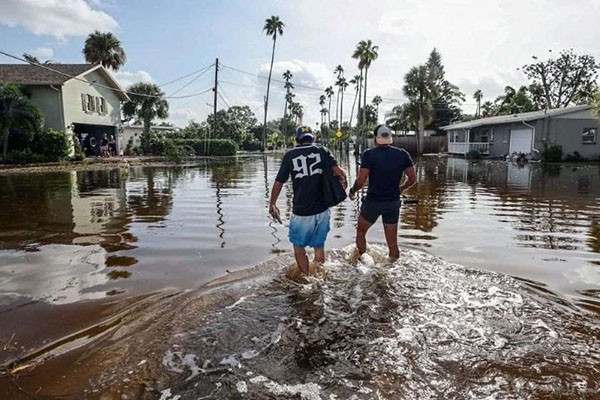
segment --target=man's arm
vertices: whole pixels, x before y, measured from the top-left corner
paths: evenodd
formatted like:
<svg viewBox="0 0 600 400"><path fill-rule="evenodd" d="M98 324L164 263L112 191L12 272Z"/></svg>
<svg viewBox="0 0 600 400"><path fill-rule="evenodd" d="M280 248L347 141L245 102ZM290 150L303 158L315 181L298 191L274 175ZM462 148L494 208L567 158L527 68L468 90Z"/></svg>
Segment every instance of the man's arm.
<svg viewBox="0 0 600 400"><path fill-rule="evenodd" d="M359 171L358 175L353 185L350 189L349 192L349 196L351 200L354 200L356 192L362 188L366 182L368 178L369 174L369 169L361 167Z"/></svg>
<svg viewBox="0 0 600 400"><path fill-rule="evenodd" d="M271 192L269 204L269 213L273 219L277 222L282 223L280 215L280 211L277 206L276 203L280 193L284 184L276 180L273 185Z"/></svg>
<svg viewBox="0 0 600 400"><path fill-rule="evenodd" d="M405 190L409 188L416 183L416 175L415 171L414 166L411 166L406 169L405 170L405 178L404 180L399 187L401 193Z"/></svg>
<svg viewBox="0 0 600 400"><path fill-rule="evenodd" d="M348 185L347 180L347 175L344 169L343 169L337 165L334 165L332 168L333 174L339 179L342 184L343 188L346 189Z"/></svg>

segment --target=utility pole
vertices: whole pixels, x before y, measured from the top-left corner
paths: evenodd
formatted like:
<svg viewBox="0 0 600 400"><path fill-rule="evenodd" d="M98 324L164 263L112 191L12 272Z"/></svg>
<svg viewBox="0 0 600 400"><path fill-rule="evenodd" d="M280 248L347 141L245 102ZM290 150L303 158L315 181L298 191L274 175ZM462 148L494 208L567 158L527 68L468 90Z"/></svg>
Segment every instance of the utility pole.
<svg viewBox="0 0 600 400"><path fill-rule="evenodd" d="M216 58L215 67L215 78L213 92L214 90L214 95L213 116L213 137L216 137L217 121L217 98L218 92L217 94L218 86L218 76L219 64L219 60L220 59Z"/></svg>

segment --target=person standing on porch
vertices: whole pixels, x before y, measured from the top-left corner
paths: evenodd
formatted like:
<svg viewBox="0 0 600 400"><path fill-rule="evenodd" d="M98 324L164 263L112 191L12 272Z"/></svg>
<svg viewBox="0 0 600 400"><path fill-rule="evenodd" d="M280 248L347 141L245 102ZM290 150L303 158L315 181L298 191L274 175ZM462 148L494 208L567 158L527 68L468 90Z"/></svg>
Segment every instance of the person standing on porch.
<svg viewBox="0 0 600 400"><path fill-rule="evenodd" d="M416 175L412 159L406 150L392 146L393 141L391 129L384 125L378 125L374 130L374 139L375 147L364 152L361 158L361 163L358 175L349 192L350 199L354 200L356 194L368 180L368 188L366 197L362 203L357 225L356 238L356 245L359 255L366 253L366 235L369 229L377 220L381 216L386 240L389 251L388 255L391 261L399 259L398 234L398 225L400 206L400 196L402 192L413 185L416 181ZM403 175L407 177L402 181Z"/></svg>

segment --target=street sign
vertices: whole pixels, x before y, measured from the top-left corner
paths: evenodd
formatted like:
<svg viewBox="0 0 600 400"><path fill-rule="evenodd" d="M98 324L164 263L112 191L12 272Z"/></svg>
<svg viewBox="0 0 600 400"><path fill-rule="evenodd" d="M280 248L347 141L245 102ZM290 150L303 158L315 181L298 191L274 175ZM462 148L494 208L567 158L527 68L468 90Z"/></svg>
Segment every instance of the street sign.
<svg viewBox="0 0 600 400"><path fill-rule="evenodd" d="M336 133L336 137L341 138L343 135L342 131L340 130L339 129Z"/></svg>

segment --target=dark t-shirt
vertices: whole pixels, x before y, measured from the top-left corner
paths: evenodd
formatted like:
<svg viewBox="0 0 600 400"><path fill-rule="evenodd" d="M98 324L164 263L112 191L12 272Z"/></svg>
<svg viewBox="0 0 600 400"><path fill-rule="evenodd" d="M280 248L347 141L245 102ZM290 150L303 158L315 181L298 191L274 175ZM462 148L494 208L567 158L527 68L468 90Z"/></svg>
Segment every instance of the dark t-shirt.
<svg viewBox="0 0 600 400"><path fill-rule="evenodd" d="M362 156L361 161L361 168L369 169L369 179L367 195L367 200L378 201L391 201L398 200L400 196L400 192L399 187L402 176L405 169L413 166L413 162L407 151L393 146L380 146L365 151Z"/></svg>
<svg viewBox="0 0 600 400"><path fill-rule="evenodd" d="M328 208L323 199L323 170L338 164L328 150L323 147L311 144L309 145L300 145L288 151L284 156L278 173L275 180L284 184L291 175L293 187L293 213L300 216L306 216L318 214L324 211Z"/></svg>

